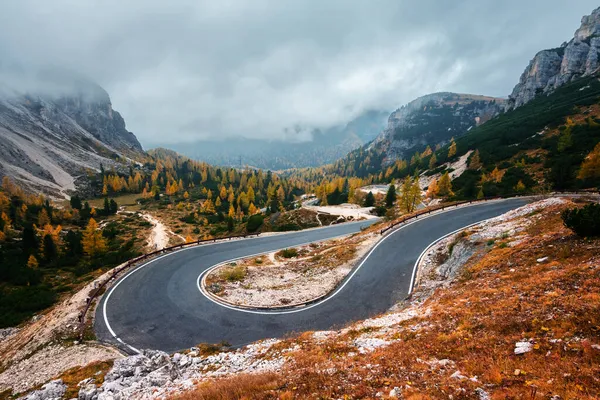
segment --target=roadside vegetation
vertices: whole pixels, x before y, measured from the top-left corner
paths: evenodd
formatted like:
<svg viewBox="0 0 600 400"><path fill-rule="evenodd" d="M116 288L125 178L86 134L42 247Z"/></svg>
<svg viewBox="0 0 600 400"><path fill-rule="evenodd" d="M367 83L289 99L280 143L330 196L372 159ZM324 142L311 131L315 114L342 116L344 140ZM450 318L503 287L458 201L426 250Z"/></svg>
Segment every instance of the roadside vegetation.
<svg viewBox="0 0 600 400"><path fill-rule="evenodd" d="M381 398L429 399L438 398L493 399L597 399L600 395L600 246L600 239L580 237L564 226L561 216L562 211L585 205L555 202L525 214L516 214L515 222L496 222L479 231L474 228L462 237L477 242L479 236L497 238L488 246L488 239L480 239L481 247L460 270L453 281L436 288L429 298L422 298L419 287L408 309L363 322L340 331L321 335L306 333L277 344L273 355L291 347L290 359L281 372L237 376L200 384L195 391L174 396L178 399L223 399L229 393L238 393L240 398L270 399L283 398ZM499 223L517 229L513 232L498 230ZM356 351L359 344L365 349Z"/></svg>
<svg viewBox="0 0 600 400"><path fill-rule="evenodd" d="M42 196L27 195L7 178L3 179L0 193L0 328L15 326L26 320L36 313L54 304L64 294L70 293L103 272L139 254L146 243L144 233L149 225L144 221L134 216L116 216L118 205L113 199L104 198L102 207L93 207L74 196L68 206L59 208Z"/></svg>

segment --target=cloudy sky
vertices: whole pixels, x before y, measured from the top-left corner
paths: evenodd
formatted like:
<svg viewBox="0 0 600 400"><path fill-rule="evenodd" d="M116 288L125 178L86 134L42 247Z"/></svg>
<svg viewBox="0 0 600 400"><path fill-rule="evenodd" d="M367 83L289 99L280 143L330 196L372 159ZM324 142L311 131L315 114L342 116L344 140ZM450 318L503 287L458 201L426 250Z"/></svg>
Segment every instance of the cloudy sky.
<svg viewBox="0 0 600 400"><path fill-rule="evenodd" d="M590 13L599 4L589 0L508 0L500 1L464 0L458 1L434 0L216 0L212 1L160 0L21 0L0 2L0 60L12 60L29 65L56 64L83 73L96 81L110 93L114 108L122 113L129 127L146 147L155 143L169 143L241 135L246 137L288 139L293 127L325 127L341 123L369 108L392 110L418 96L436 91L454 91L500 96L508 95L528 62L538 50L557 46L571 38L583 15Z"/></svg>

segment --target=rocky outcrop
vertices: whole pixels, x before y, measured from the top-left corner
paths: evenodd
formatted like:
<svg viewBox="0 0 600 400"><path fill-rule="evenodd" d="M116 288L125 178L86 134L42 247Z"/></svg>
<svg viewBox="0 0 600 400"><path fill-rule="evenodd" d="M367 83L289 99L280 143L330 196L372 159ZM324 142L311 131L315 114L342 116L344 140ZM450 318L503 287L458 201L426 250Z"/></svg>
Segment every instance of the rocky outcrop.
<svg viewBox="0 0 600 400"><path fill-rule="evenodd" d="M505 99L474 95L443 92L426 95L418 98L393 112L389 117L386 129L375 139L373 146L381 148L386 155L385 163L389 164L398 159L410 157L415 151L421 151L427 146L433 146L446 143L453 137L457 137L492 118L503 110Z"/></svg>
<svg viewBox="0 0 600 400"><path fill-rule="evenodd" d="M61 379L51 381L43 385L41 389L35 391L19 399L26 400L61 400L66 392L67 386L63 383Z"/></svg>
<svg viewBox="0 0 600 400"><path fill-rule="evenodd" d="M535 55L521 76L517 84L509 97L507 108L515 108L527 103L538 95L548 93L559 87L580 77L592 75L597 72L599 67L600 37L600 7L589 15L582 18L581 25L574 35L573 39L557 48L541 51Z"/></svg>
<svg viewBox="0 0 600 400"><path fill-rule="evenodd" d="M7 175L31 192L42 192L54 197L66 197L79 186L79 177L87 175L88 171L99 170L101 164L108 168L122 169L130 162L144 155L142 147L134 135L125 129L125 122L119 113L113 110L108 93L98 85L85 79L61 72L36 73L32 78L24 73L8 74L0 69L0 177Z"/></svg>

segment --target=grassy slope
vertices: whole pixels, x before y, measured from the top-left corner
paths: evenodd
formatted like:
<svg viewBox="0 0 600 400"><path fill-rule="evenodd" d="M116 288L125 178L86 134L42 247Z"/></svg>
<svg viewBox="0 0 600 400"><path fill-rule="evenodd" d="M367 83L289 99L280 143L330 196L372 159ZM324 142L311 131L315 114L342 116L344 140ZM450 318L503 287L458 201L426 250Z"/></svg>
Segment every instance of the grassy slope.
<svg viewBox="0 0 600 400"><path fill-rule="evenodd" d="M369 332L369 328L348 331L319 343L308 333L278 345L281 349L298 346L291 363L282 372L257 375L243 375L200 385L195 391L181 395L178 399L223 399L234 394L239 398L373 398L379 391L386 397L392 388L399 387L405 399L423 399L444 398L479 399L479 387L489 393L491 399L542 399L557 395L561 398L595 399L600 396L600 255L600 239L586 240L578 238L563 226L559 214L564 204L544 209L527 229L527 234L523 241L511 247L496 243L488 245L484 252L467 263L460 278L450 286L438 289L424 305L431 312L388 328L385 334L393 343L366 354L356 354L356 348L351 345L353 338ZM532 340L533 350L523 355L514 355L515 343L525 339ZM550 257L548 262L540 263L535 260L541 257ZM464 378L452 376L457 370Z"/></svg>

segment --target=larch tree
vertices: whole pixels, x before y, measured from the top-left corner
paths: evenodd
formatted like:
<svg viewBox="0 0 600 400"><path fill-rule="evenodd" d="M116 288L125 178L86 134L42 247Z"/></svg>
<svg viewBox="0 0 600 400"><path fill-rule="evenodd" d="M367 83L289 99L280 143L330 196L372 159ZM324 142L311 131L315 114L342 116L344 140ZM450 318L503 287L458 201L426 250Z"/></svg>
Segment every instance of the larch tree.
<svg viewBox="0 0 600 400"><path fill-rule="evenodd" d="M400 196L400 206L403 211L407 213L412 213L416 208L421 201L422 200L418 177L413 178L409 177L406 177L403 182L402 189Z"/></svg>
<svg viewBox="0 0 600 400"><path fill-rule="evenodd" d="M34 255L30 255L27 262L27 267L31 268L32 269L37 269L39 264L35 256Z"/></svg>
<svg viewBox="0 0 600 400"><path fill-rule="evenodd" d="M106 242L102 234L101 230L98 229L98 225L96 221L91 217L83 234L82 242L83 248L84 253L90 257L96 256L105 252L107 248Z"/></svg>
<svg viewBox="0 0 600 400"><path fill-rule="evenodd" d="M429 161L429 169L434 169L437 163L437 158L434 152L431 157Z"/></svg>
<svg viewBox="0 0 600 400"><path fill-rule="evenodd" d="M600 143L598 143L591 152L587 155L582 164L578 174L578 178L583 180L586 179L600 179Z"/></svg>
<svg viewBox="0 0 600 400"><path fill-rule="evenodd" d="M475 170L479 170L482 166L481 160L480 159L479 150L475 150L473 154L471 155L469 163L469 169Z"/></svg>
<svg viewBox="0 0 600 400"><path fill-rule="evenodd" d="M443 197L448 197L453 195L451 180L450 176L449 176L448 172L445 172L440 179L438 183L438 196Z"/></svg>
<svg viewBox="0 0 600 400"><path fill-rule="evenodd" d="M433 179L429 185L426 193L426 197L430 199L432 199L436 197L438 192L438 186L437 179L433 178Z"/></svg>
<svg viewBox="0 0 600 400"><path fill-rule="evenodd" d="M454 138L452 138L448 153L448 158L451 158L455 156L457 152L457 147Z"/></svg>

